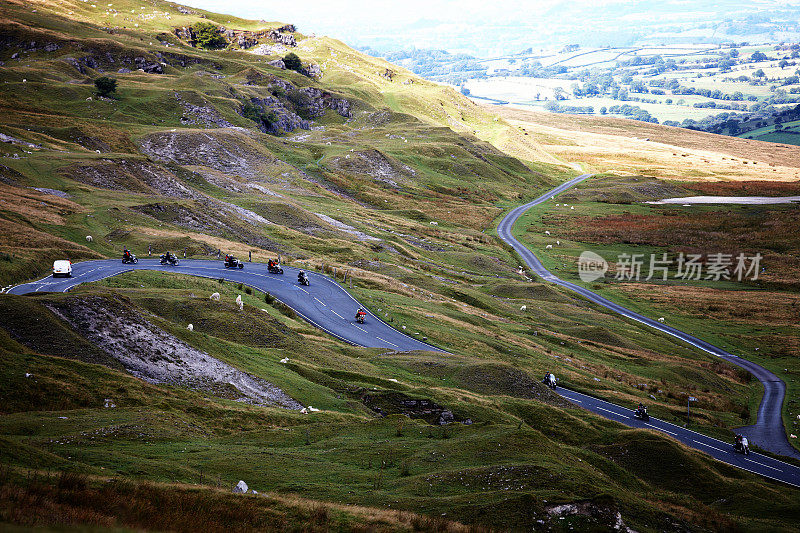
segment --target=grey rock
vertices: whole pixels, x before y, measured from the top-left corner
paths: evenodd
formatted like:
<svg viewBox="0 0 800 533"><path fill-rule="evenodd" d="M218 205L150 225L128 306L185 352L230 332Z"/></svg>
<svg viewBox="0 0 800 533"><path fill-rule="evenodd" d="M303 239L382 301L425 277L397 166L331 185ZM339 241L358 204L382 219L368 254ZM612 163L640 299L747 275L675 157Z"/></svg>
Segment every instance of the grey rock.
<svg viewBox="0 0 800 533"><path fill-rule="evenodd" d="M248 485L242 480L241 479L233 489L232 492L235 493L247 493L248 489Z"/></svg>
<svg viewBox="0 0 800 533"><path fill-rule="evenodd" d="M313 63L304 63L300 71L300 73L308 77L315 79L320 79L322 76L322 72L321 68L317 65Z"/></svg>
<svg viewBox="0 0 800 533"><path fill-rule="evenodd" d="M274 41L283 45L292 47L296 47L297 43L295 37L292 35L287 33L283 33L277 30L271 30L267 36Z"/></svg>
<svg viewBox="0 0 800 533"><path fill-rule="evenodd" d="M281 59L277 59L268 62L266 63L270 66L281 69L281 70L285 70L286 68L284 61Z"/></svg>
<svg viewBox="0 0 800 533"><path fill-rule="evenodd" d="M120 68L117 72L121 74L124 74L131 73L131 70L126 68Z"/></svg>
<svg viewBox="0 0 800 533"><path fill-rule="evenodd" d="M59 49L60 47L58 44L54 43L47 43L49 44L45 45L44 50L47 52L53 52Z"/></svg>
<svg viewBox="0 0 800 533"><path fill-rule="evenodd" d="M448 410L444 410L440 415L438 421L438 425L445 425L449 424L455 420L455 418L452 412Z"/></svg>

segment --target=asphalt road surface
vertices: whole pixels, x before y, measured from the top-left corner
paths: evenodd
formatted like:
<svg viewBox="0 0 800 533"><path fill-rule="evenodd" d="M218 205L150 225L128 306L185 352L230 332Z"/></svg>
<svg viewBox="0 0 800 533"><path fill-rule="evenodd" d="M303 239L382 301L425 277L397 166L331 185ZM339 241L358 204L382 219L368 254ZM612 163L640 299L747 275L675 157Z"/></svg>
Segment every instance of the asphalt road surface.
<svg viewBox="0 0 800 533"><path fill-rule="evenodd" d="M747 436L751 444L774 453L799 458L800 454L788 442L781 416L781 408L785 392L785 383L767 369L734 355L711 344L658 321L641 315L602 297L578 285L560 279L547 270L533 253L512 235L512 227L519 217L530 208L541 204L590 177L592 174L584 174L562 184L532 201L513 209L498 225L498 233L501 239L513 247L533 272L544 280L566 288L607 309L667 334L749 371L762 383L765 392L758 410L757 424L741 428L737 432ZM651 418L651 425L660 424L664 427L656 427L690 446L702 450L723 461L769 477L779 479L800 486L800 469L779 461L780 467L769 462L774 460L752 454L748 458L732 454L732 443L726 443L700 435L690 430ZM561 389L561 395L571 400L580 399L579 405L612 419L633 427L640 427L643 423L632 417L632 411L622 407L571 391ZM618 413L626 413L623 417Z"/></svg>
<svg viewBox="0 0 800 533"><path fill-rule="evenodd" d="M8 294L23 294L35 292L65 292L78 284L95 281L133 270L159 270L216 279L222 278L235 283L241 283L271 294L291 307L304 319L313 325L346 342L360 346L386 348L394 350L413 350L444 351L414 337L414 332L410 331L406 334L392 327L352 297L340 284L328 277L312 271L307 271L310 281L310 286L302 286L297 281L298 268L284 267L284 274L269 274L264 263L245 263L243 269L225 269L222 261L196 260L180 260L178 266L161 265L158 259L140 259L138 264L123 265L120 260L97 260L74 263L72 278L54 278L50 276L41 280L16 286L8 290ZM356 311L360 306L365 308L367 316L364 324L358 324L354 319Z"/></svg>

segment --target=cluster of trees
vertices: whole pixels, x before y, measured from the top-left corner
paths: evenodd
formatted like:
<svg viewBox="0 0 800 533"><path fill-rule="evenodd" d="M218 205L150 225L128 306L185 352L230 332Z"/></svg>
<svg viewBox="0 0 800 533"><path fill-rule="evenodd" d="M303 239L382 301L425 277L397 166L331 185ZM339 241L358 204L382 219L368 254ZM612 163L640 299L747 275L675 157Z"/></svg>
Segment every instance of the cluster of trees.
<svg viewBox="0 0 800 533"><path fill-rule="evenodd" d="M459 85L470 79L485 78L487 68L474 57L466 54L455 54L439 49L421 49L413 48L409 50L401 50L384 53L368 47L364 47L360 50L374 57L382 57L393 63L398 64L425 78Z"/></svg>
<svg viewBox="0 0 800 533"><path fill-rule="evenodd" d="M637 106L626 104L614 105L608 107L607 112L613 114L621 115L635 120L658 124L659 122L655 117L651 116L649 112ZM601 115L602 113L602 107L601 109Z"/></svg>
<svg viewBox="0 0 800 533"><path fill-rule="evenodd" d="M199 22L193 25L193 29L197 35L197 42L200 47L208 49L218 49L226 47L228 43L224 36L220 32L220 28L214 24L209 22Z"/></svg>
<svg viewBox="0 0 800 533"><path fill-rule="evenodd" d="M555 101L548 101L545 105L545 109L551 112L557 113L574 114L594 114L594 106L568 106L562 105Z"/></svg>

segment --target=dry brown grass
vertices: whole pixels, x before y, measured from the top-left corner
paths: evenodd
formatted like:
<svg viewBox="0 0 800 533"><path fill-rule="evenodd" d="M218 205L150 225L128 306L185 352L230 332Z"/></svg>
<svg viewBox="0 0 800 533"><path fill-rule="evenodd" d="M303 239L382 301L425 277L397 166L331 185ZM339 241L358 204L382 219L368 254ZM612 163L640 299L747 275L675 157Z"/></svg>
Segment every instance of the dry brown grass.
<svg viewBox="0 0 800 533"><path fill-rule="evenodd" d="M86 212L85 208L70 200L56 196L44 194L32 189L16 187L0 184L0 209L23 216L31 221L59 225L64 224L64 216L73 213Z"/></svg>
<svg viewBox="0 0 800 533"><path fill-rule="evenodd" d="M609 117L591 117L534 112L505 107L493 106L492 111L524 132L537 135L543 150L563 161L583 164L585 169L596 172L619 172L638 173L669 179L700 181L704 180L791 181L800 179L800 147L730 137Z"/></svg>
<svg viewBox="0 0 800 533"><path fill-rule="evenodd" d="M350 531L433 531L457 533L477 530L453 521L404 511L331 503L306 499L298 496L268 493L243 495L205 486L135 482L118 479L102 479L71 472L53 475L33 471L25 472L24 477L5 467L3 474L7 478L0 488L0 523L8 523L26 527L77 527L128 528L145 530L194 531Z"/></svg>

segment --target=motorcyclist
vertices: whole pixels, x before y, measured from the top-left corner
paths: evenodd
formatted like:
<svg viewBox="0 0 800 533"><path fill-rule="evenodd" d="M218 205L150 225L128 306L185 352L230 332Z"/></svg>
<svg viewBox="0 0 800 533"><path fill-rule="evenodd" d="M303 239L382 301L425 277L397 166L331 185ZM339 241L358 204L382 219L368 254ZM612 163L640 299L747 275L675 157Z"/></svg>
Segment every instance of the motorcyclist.
<svg viewBox="0 0 800 533"><path fill-rule="evenodd" d="M302 284L305 281L306 277L306 273L302 270L300 270L298 274L298 282Z"/></svg>
<svg viewBox="0 0 800 533"><path fill-rule="evenodd" d="M271 269L275 268L276 264L276 262L272 259L271 258L268 262L268 268Z"/></svg>
<svg viewBox="0 0 800 533"><path fill-rule="evenodd" d="M736 448L746 454L750 453L749 452L749 443L747 438L740 434L736 435Z"/></svg>
<svg viewBox="0 0 800 533"><path fill-rule="evenodd" d="M126 259L130 259L131 255L130 251L126 248L125 248L123 253L123 257Z"/></svg>
<svg viewBox="0 0 800 533"><path fill-rule="evenodd" d="M362 322L366 316L366 312L362 309L364 308L359 308L356 313L355 317L357 321Z"/></svg>

